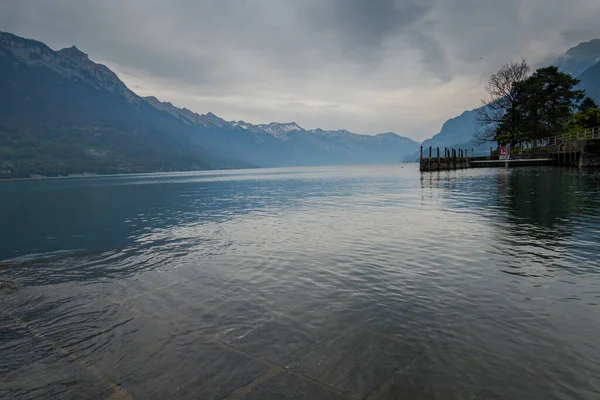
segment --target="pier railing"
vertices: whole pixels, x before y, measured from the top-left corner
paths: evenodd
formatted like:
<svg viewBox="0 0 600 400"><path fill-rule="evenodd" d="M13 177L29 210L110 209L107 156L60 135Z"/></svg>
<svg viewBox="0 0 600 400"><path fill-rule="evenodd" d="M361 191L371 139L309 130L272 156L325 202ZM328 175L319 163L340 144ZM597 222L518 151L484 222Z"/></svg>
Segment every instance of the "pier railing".
<svg viewBox="0 0 600 400"><path fill-rule="evenodd" d="M561 145L568 142L595 139L600 139L600 127L597 127L576 132L566 133L561 135L520 142L513 147L523 150L526 150Z"/></svg>

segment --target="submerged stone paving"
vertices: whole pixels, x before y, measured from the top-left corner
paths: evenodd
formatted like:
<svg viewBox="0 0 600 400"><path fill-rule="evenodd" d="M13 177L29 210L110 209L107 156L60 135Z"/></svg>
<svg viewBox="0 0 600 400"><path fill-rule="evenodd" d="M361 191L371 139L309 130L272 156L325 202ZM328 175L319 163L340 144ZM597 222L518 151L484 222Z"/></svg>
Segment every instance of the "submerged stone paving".
<svg viewBox="0 0 600 400"><path fill-rule="evenodd" d="M0 398L23 399L41 397L84 399L273 399L323 400L328 399L510 399L516 393L504 387L501 363L498 375L481 378L481 359L457 352L425 347L417 332L406 333L400 317L383 324L381 319L361 317L360 306L349 302L323 308L278 306L240 295L243 289L235 285L207 286L202 276L165 272L149 272L119 281L109 281L79 286L66 283L30 287L2 296L0 319ZM544 388L530 392L530 399L545 398ZM594 376L581 377L589 385L595 384Z"/></svg>
<svg viewBox="0 0 600 400"><path fill-rule="evenodd" d="M25 289L10 296L3 296L3 312L0 327L2 351L0 395L9 398L25 398L55 395L64 398L99 398L258 399L275 398L320 399L363 398L375 390L395 372L407 366L418 355L418 350L408 343L364 330L360 326L342 325L314 315L317 324L293 325L288 315L245 300L232 299L225 293L165 274L151 272L125 282L112 282L76 287L64 284Z"/></svg>

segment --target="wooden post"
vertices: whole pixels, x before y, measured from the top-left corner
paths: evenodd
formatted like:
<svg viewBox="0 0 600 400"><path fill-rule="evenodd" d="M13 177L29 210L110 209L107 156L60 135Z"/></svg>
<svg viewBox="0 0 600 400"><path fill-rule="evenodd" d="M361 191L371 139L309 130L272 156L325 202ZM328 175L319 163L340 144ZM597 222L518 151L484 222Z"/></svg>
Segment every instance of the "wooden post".
<svg viewBox="0 0 600 400"><path fill-rule="evenodd" d="M437 147L437 168L439 171L440 167L440 149L441 148Z"/></svg>
<svg viewBox="0 0 600 400"><path fill-rule="evenodd" d="M562 155L562 150L563 152L561 145L559 145L557 151L558 160L558 164L559 166L562 165L562 159L561 161Z"/></svg>
<svg viewBox="0 0 600 400"><path fill-rule="evenodd" d="M573 149L571 145L571 148L569 152L569 166L573 166Z"/></svg>
<svg viewBox="0 0 600 400"><path fill-rule="evenodd" d="M563 157L562 155L564 151L564 145L561 145L558 150L558 154L559 164L560 165L562 166L563 161Z"/></svg>
<svg viewBox="0 0 600 400"><path fill-rule="evenodd" d="M428 166L428 170L431 171L431 164L432 152L432 148L430 145L429 149Z"/></svg>
<svg viewBox="0 0 600 400"><path fill-rule="evenodd" d="M423 146L421 146L420 149L420 160L422 160L423 156Z"/></svg>

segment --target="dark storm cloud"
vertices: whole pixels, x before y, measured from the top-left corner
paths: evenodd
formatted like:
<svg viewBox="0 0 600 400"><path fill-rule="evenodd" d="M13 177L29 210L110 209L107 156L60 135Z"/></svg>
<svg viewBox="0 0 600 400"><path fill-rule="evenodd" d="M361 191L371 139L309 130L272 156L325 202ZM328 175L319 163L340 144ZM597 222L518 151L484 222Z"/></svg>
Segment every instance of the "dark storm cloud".
<svg viewBox="0 0 600 400"><path fill-rule="evenodd" d="M406 34L409 39L422 54L422 61L428 69L444 80L451 79L449 72L443 69L448 65L442 45L437 40L422 29L423 21L432 3L425 0L385 0L375 1L353 0L333 0L309 2L303 15L308 25L322 32L333 34L336 38L342 55L356 61L368 64L381 62L381 49L398 35Z"/></svg>
<svg viewBox="0 0 600 400"><path fill-rule="evenodd" d="M308 125L371 132L395 130L407 134L413 131L435 132L446 118L478 105L484 77L504 62L525 56L534 64L561 52L580 41L600 37L600 6L597 0L428 0L197 0L106 0L93 2L76 0L7 0L0 3L0 29L41 40L55 48L75 44L95 60L105 62L142 94L151 94L201 112L211 110L228 117L260 122L290 119Z"/></svg>
<svg viewBox="0 0 600 400"><path fill-rule="evenodd" d="M66 45L71 42L84 42L87 51L123 65L137 69L142 68L160 77L187 79L194 78L214 82L220 80L223 64L248 62L248 53L271 63L280 64L288 73L309 72L321 62L334 63L349 59L355 63L369 64L380 61L381 49L385 41L419 21L428 9L416 0L393 1L338 0L244 1L222 0L162 2L150 0L87 2L72 0L55 0L51 2L28 0L8 4L6 14L18 17L7 21L8 26L16 30L27 25L27 31L35 32L40 39L58 39ZM426 48L436 40L427 36ZM438 62L428 54L424 59L428 62ZM439 44L437 55L443 57Z"/></svg>
<svg viewBox="0 0 600 400"><path fill-rule="evenodd" d="M340 37L342 42L350 48L363 48L368 51L381 45L383 40L407 28L412 24L419 21L425 14L428 8L422 1L414 0L397 1L393 0L367 1L361 0L333 0L329 1L319 1L311 2L307 7L305 15L308 24L318 29L335 31Z"/></svg>

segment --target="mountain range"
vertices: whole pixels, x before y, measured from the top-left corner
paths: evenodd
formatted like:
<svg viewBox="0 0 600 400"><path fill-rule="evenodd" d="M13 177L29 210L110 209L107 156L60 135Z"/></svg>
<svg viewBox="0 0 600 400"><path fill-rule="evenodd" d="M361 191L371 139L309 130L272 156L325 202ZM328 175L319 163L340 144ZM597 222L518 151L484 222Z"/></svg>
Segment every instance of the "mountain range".
<svg viewBox="0 0 600 400"><path fill-rule="evenodd" d="M89 173L119 173L173 171L230 168L374 163L396 163L419 147L419 142L390 132L373 135L362 135L343 130L304 129L294 122L255 125L242 121L227 121L211 113L199 114L153 97L142 97L131 91L108 67L96 63L75 46L57 51L38 41L27 39L0 31L0 173L1 178L16 178L40 175L49 176Z"/></svg>
<svg viewBox="0 0 600 400"><path fill-rule="evenodd" d="M590 41L581 43L554 59L546 63L550 65L555 65L562 71L580 79L579 88L586 90L586 95L591 97L600 104L600 39L595 39ZM465 111L459 116L450 119L444 123L439 133L422 143L424 148L433 147L448 147L468 149L474 148L477 154L488 154L491 143L477 146L473 143L472 138L478 127L476 118L478 109L473 110ZM405 157L404 162L413 162L418 160L420 154L416 152Z"/></svg>
<svg viewBox="0 0 600 400"><path fill-rule="evenodd" d="M305 129L295 122L254 124L243 121L227 121L212 113L201 114L152 97L142 97L133 92L108 67L94 62L75 46L55 51L43 43L0 31L0 169L0 178L13 178L91 173L120 173L174 171L231 168L266 167L413 162L418 159L419 142L390 132L371 135L356 134L345 130ZM580 87L600 103L600 39L577 45L551 62L581 80ZM471 141L477 127L475 110L470 110L444 123L439 133L421 144L425 147L474 147ZM477 148L480 153L489 152L489 145Z"/></svg>

